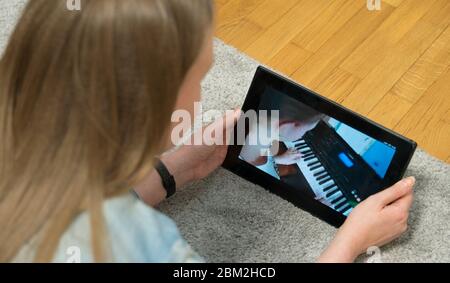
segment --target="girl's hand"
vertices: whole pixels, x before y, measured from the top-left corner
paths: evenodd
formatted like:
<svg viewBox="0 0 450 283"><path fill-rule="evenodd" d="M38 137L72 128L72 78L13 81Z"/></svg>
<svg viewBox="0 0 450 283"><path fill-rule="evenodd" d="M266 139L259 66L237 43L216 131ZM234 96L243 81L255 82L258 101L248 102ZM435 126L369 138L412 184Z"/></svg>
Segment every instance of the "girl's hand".
<svg viewBox="0 0 450 283"><path fill-rule="evenodd" d="M228 149L226 138L226 131L231 132L239 117L241 112L240 110L236 110L233 116L226 116L206 127L209 129L214 129L214 133L222 132L223 140L222 145L209 145L205 144L199 145L184 145L182 146L174 152L164 155L161 159L175 178L178 189L193 181L197 181L206 177L219 167L221 166L225 159Z"/></svg>
<svg viewBox="0 0 450 283"><path fill-rule="evenodd" d="M173 152L164 155L160 158L170 172L174 176L178 191L187 184L193 181L201 179L207 176L222 164L226 156L228 147L224 141L223 145L185 145ZM141 182L134 189L138 196L146 203L151 206L156 206L164 200L167 194L161 183L161 178L155 169ZM211 125L216 130L216 134L222 130L224 139L226 138L225 132L227 130L231 131L240 115L241 110L235 112L233 116L218 120Z"/></svg>
<svg viewBox="0 0 450 283"><path fill-rule="evenodd" d="M321 256L318 261L321 262L353 262L359 255L363 253L370 247L375 246L380 247L388 243L402 235L407 229L407 223L409 212L413 199L413 187L415 183L415 179L411 177L399 182L392 187L370 197L353 210L344 224L338 232L329 247Z"/></svg>

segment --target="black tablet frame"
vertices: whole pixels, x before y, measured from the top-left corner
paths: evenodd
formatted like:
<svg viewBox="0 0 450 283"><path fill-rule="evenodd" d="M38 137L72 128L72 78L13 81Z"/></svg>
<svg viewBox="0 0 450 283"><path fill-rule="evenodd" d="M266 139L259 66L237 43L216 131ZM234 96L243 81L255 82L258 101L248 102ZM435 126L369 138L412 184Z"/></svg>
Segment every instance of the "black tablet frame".
<svg viewBox="0 0 450 283"><path fill-rule="evenodd" d="M298 101L303 103L316 110L340 121L380 141L389 143L397 149L383 182L385 188L390 187L403 177L417 147L417 143L358 114L310 90L305 87L282 76L260 65L257 70L242 109L243 113L249 110L257 110L262 95L268 86ZM276 179L239 158L242 145L236 145L237 141L236 136L234 145L230 145L223 167L251 182L257 184L326 222L336 227L340 227L345 220L345 216L305 194ZM237 131L237 125L234 130Z"/></svg>

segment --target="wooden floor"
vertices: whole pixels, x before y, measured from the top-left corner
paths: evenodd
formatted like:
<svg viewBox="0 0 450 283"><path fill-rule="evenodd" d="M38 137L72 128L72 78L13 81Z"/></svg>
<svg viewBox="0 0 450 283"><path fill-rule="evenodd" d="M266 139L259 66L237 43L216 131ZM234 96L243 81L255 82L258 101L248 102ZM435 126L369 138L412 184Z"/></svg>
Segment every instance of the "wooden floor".
<svg viewBox="0 0 450 283"><path fill-rule="evenodd" d="M215 0L217 7L217 37L263 63L289 76L300 83L368 117L417 141L421 147L431 154L450 163L450 0L383 0L380 11L369 11L366 0Z"/></svg>

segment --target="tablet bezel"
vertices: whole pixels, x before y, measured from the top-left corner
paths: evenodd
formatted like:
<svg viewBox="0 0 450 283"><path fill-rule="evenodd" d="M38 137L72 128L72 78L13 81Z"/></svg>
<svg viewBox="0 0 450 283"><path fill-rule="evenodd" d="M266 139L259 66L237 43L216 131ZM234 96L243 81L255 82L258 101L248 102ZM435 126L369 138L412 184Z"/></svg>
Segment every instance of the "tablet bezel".
<svg viewBox="0 0 450 283"><path fill-rule="evenodd" d="M389 143L397 149L383 182L385 188L390 187L402 178L417 147L415 142L376 123L310 90L305 87L282 76L260 65L257 69L241 111L256 110L260 104L261 96L268 86L318 111L336 119L380 141ZM266 189L330 224L339 228L345 220L345 216L305 194L276 179L239 158L242 145L236 145L237 141L236 136L234 145L230 145L223 167L232 172Z"/></svg>

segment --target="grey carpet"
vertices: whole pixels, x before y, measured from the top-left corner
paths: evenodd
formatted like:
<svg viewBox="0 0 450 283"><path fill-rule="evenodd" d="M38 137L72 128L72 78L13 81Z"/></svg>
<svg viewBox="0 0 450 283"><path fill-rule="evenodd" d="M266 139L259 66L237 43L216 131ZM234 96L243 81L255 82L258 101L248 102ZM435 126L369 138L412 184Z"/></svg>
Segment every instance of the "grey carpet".
<svg viewBox="0 0 450 283"><path fill-rule="evenodd" d="M159 208L177 222L182 233L195 249L209 261L216 262L313 262L335 234L335 229L285 201L248 182L220 168L210 177L191 186L165 203ZM410 219L410 229L402 238L382 248L381 261L386 262L450 262L450 167L418 149L407 174L417 176L417 183L415 200ZM216 40L216 64L203 85L204 110L215 109L231 109L241 105L258 63ZM0 53L4 46L18 14L25 0L0 0ZM358 261L365 261L366 257L361 257Z"/></svg>

